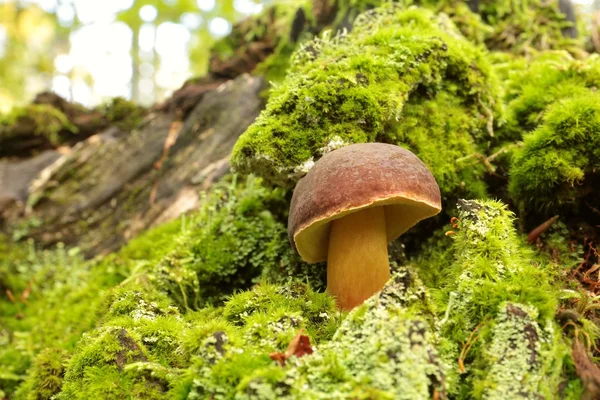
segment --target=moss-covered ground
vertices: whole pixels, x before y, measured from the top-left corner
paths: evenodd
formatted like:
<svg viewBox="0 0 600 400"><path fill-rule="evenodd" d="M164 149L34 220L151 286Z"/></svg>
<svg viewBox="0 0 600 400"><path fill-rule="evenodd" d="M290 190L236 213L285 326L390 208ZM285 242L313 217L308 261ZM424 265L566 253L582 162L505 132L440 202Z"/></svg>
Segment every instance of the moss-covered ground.
<svg viewBox="0 0 600 400"><path fill-rule="evenodd" d="M340 0L332 29L307 42L303 36L289 63L284 61L291 42L286 40L262 68L279 75L264 112L239 140L231 162L237 170L204 194L198 210L145 233L114 254L86 261L76 248L39 249L34 242L18 242L0 236L0 398L19 399L599 399L600 373L594 368L600 319L597 242L600 234L600 60L582 50L584 40L564 36L570 25L552 1L455 1L389 2ZM445 212L435 223L421 224L405 249L397 243L390 248L392 277L383 290L349 313L337 311L334 299L326 293L326 266L305 264L288 244L286 223L291 188L323 154L352 142L390 142L409 148L427 164L441 186ZM243 40L235 35L220 43L217 54L225 64L232 45ZM118 111L119 101L105 111L117 121L131 113ZM258 38L260 23L245 26ZM334 30L353 21L352 30ZM319 24L308 16L305 25ZM274 32L287 32L281 24Z"/></svg>

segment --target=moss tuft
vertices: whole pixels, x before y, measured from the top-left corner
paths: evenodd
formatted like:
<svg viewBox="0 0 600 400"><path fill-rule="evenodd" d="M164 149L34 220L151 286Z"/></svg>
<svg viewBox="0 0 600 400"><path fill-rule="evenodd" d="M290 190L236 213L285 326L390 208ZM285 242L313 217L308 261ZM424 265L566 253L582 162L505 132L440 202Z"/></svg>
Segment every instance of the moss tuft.
<svg viewBox="0 0 600 400"><path fill-rule="evenodd" d="M538 317L536 309L526 305L511 303L506 303L500 306L493 328L489 332L490 339L488 343L481 351L482 365L475 366L481 371L487 371L476 378L474 384L475 397L488 399L527 398L534 398L541 394L545 397L551 397L556 393L557 383L560 379L560 368L556 371L552 371L552 363L560 360L560 356L566 356L568 348L564 344L557 349L553 349L548 343L556 342L556 333L550 320L546 324L545 329L539 326L537 321ZM559 376L547 374L558 371Z"/></svg>
<svg viewBox="0 0 600 400"><path fill-rule="evenodd" d="M520 54L531 54L537 51L568 49L580 54L582 52L578 49L582 44L581 39L571 37L570 29L574 28L577 35L575 23L567 19L567 17L560 9L558 1L530 0L481 0L470 2L477 5L477 10L483 21L492 27L491 32L485 37L485 43L489 49L507 51Z"/></svg>
<svg viewBox="0 0 600 400"><path fill-rule="evenodd" d="M287 209L283 190L272 191L261 185L260 179L249 176L244 184L238 184L235 177L232 183L223 183L214 188L202 207L187 223L185 231L178 237L176 249L155 266L151 266L151 275L160 288L171 295L177 305L185 309L197 309L209 303L220 303L235 290L246 289L258 280L262 273L273 281L285 281L294 273L299 280L314 273L318 280L313 281L316 287L322 287L325 271L321 266L313 267L307 266L292 250L287 240L286 226L278 220Z"/></svg>
<svg viewBox="0 0 600 400"><path fill-rule="evenodd" d="M332 322L336 320L333 299L321 294L313 294L300 286L281 288L261 285L254 290L233 297L226 305L224 316L238 326L238 335L230 325L215 338L214 334L206 339L194 367L185 395L193 397L256 399L313 399L329 397L344 398L398 398L403 399L426 398L435 393L445 394L444 374L434 347L436 338L431 332L431 324L425 316L427 307L423 302L425 295L424 290L413 271L405 268L399 268L384 290L350 313L332 337L316 333L324 318ZM297 331L305 326L316 348L313 354L288 359L285 366L280 366L268 357L269 352L284 349ZM274 306L268 313L262 311Z"/></svg>
<svg viewBox="0 0 600 400"><path fill-rule="evenodd" d="M600 95L581 87L585 92L554 103L545 111L542 124L533 132L525 136L523 148L519 150L515 156L510 174L511 179L509 189L511 194L518 202L521 210L528 209L540 210L546 213L556 213L562 207L567 207L572 211L579 212L586 211L590 213L593 204L597 204L600 199L596 190L600 181Z"/></svg>
<svg viewBox="0 0 600 400"><path fill-rule="evenodd" d="M123 98L118 97L113 99L104 106L103 112L109 122L114 124L122 130L125 131L131 131L139 126L145 113L145 109Z"/></svg>
<svg viewBox="0 0 600 400"><path fill-rule="evenodd" d="M16 140L21 135L28 135L32 134L44 137L51 145L60 145L65 139L65 135L69 136L77 133L77 129L71 122L66 115L56 108L50 105L42 104L33 104L20 108L16 108L8 114L0 117L0 143L12 140Z"/></svg>
<svg viewBox="0 0 600 400"><path fill-rule="evenodd" d="M59 348L48 347L39 353L35 360L32 369L28 372L30 376L26 384L21 386L16 394L15 398L25 398L29 400L49 400L59 393L62 387L64 375L68 358L68 352Z"/></svg>

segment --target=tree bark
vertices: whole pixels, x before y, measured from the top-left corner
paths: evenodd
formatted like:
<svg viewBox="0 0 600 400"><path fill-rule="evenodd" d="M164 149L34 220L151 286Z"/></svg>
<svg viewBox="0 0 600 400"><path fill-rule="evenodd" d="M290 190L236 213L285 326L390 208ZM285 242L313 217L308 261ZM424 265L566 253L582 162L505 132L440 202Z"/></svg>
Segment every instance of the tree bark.
<svg viewBox="0 0 600 400"><path fill-rule="evenodd" d="M140 127L131 132L125 131L114 125L76 145L69 154L63 155L41 172L27 190L26 202L23 195L4 207L4 229L9 232L17 230L45 245L61 242L79 247L89 256L106 253L116 249L140 232L158 223L173 219L198 205L200 190L208 188L212 182L227 172L229 154L238 137L254 120L264 105L259 95L265 84L261 78L243 75L225 83L210 81L186 86L168 103L156 108L146 116Z"/></svg>

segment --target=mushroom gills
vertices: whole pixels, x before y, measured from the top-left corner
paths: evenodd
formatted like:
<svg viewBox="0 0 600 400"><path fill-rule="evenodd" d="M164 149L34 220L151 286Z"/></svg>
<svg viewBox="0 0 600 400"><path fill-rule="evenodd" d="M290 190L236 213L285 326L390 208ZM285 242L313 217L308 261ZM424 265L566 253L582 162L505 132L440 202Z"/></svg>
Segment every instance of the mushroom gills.
<svg viewBox="0 0 600 400"><path fill-rule="evenodd" d="M338 307L343 310L349 310L361 304L383 287L390 277L386 229L385 207L371 207L347 215L332 222L329 240L327 279L328 284L327 291L335 297Z"/></svg>

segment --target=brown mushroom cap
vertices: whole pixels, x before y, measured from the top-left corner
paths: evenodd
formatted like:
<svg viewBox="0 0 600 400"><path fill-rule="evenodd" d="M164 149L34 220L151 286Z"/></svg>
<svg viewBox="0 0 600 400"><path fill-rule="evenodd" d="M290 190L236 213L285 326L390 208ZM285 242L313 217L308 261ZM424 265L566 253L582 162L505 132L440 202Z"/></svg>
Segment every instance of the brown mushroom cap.
<svg viewBox="0 0 600 400"><path fill-rule="evenodd" d="M288 232L291 242L305 261L312 263L327 260L329 236L332 221L365 208L379 206L385 206L386 225L388 242L394 240L421 220L437 214L441 211L441 196L437 182L424 163L411 152L398 146L380 143L365 143L350 145L326 154L313 167L298 183L293 194L288 223Z"/></svg>

